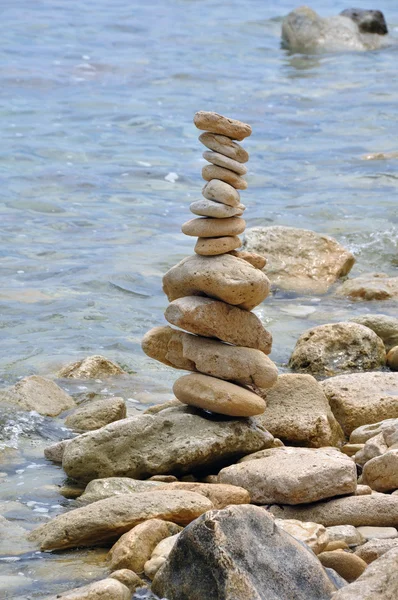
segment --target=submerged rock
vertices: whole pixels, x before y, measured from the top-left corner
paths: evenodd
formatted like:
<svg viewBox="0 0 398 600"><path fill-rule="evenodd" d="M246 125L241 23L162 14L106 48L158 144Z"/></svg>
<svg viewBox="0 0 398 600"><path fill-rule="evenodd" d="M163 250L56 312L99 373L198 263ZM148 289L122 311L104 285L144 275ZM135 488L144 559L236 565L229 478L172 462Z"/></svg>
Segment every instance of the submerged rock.
<svg viewBox="0 0 398 600"><path fill-rule="evenodd" d="M72 408L76 406L73 398L52 381L36 375L32 375L23 379L7 390L0 393L0 402L4 402L17 405L20 409L31 411L35 411L41 415L53 417L58 415L64 411Z"/></svg>
<svg viewBox="0 0 398 600"><path fill-rule="evenodd" d="M91 356L70 364L64 367L59 371L57 376L60 378L89 379L104 378L125 373L120 367L105 357L98 355Z"/></svg>
<svg viewBox="0 0 398 600"><path fill-rule="evenodd" d="M210 511L195 521L180 534L167 560L155 576L152 588L155 593L170 600L243 600L265 598L271 600L328 600L336 589L312 552L291 536L276 526L273 520L263 508L248 505L230 507L220 511Z"/></svg>
<svg viewBox="0 0 398 600"><path fill-rule="evenodd" d="M355 257L335 240L328 236L319 234L309 230L280 226L272 226L268 227L257 227L246 230L243 248L264 256L268 259L264 270L274 287L300 292L305 291L317 293L324 293L339 278L349 273L355 261Z"/></svg>

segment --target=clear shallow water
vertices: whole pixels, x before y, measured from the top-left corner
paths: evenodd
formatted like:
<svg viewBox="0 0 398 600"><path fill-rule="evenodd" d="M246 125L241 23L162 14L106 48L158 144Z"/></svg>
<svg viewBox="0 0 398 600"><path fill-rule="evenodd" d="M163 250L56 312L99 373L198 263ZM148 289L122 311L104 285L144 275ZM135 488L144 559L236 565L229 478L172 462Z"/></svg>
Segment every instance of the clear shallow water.
<svg viewBox="0 0 398 600"><path fill-rule="evenodd" d="M191 120L196 110L211 109L250 122L254 134L244 144L250 154L248 190L242 193L248 226L276 224L298 226L335 236L358 257L352 275L375 270L397 275L398 187L398 160L363 161L363 154L397 150L398 50L313 56L290 55L279 47L281 17L300 3L228 2L181 0L143 2L42 0L33 3L22 0L15 5L7 1L2 7L3 41L0 51L0 385L7 385L28 374L53 375L60 366L79 357L99 352L127 367L130 374L121 381L73 384L61 382L81 399L90 391L129 398L130 415L151 403L167 400L177 373L144 357L139 343L146 330L162 323L166 300L161 291L161 274L194 249L192 241L180 233L181 223L190 218L189 203L201 195L202 148ZM12 502L12 512L0 511L30 528L46 518L34 508L48 508L50 516L68 506L56 488L64 478L61 470L47 464L42 453L46 436L64 437L61 423L41 427L39 418L33 431L24 431L23 418L17 418L16 444L4 434L7 450L0 502ZM255 310L274 335L273 359L283 368L300 333L313 325L346 319L367 311L396 315L396 305L382 303L356 304L333 297L332 292L322 298L275 295ZM31 553L19 561L0 564L11 577L26 577L25 587L9 585L9 594L39 597L94 577L104 568L102 553L82 553L83 570L72 577L75 554L58 554L38 562ZM398 37L398 7L392 0L381 4L393 36ZM324 0L315 6L322 15L335 14L349 5ZM64 564L72 565L61 581ZM371 2L362 2L363 8L374 8Z"/></svg>

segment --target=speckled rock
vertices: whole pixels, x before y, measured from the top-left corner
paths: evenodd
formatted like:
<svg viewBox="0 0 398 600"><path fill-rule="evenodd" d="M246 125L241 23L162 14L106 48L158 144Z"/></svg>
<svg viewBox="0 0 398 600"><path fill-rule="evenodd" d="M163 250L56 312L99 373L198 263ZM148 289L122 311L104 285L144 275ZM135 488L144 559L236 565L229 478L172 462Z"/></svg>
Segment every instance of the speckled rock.
<svg viewBox="0 0 398 600"><path fill-rule="evenodd" d="M245 149L241 145L234 141L229 137L223 135L206 132L199 136L199 141L211 150L222 154L241 163L246 163L249 159L249 155Z"/></svg>
<svg viewBox="0 0 398 600"><path fill-rule="evenodd" d="M65 425L75 431L80 432L95 430L108 424L126 417L126 404L122 398L114 397L90 402L82 406L77 409L65 419Z"/></svg>
<svg viewBox="0 0 398 600"><path fill-rule="evenodd" d="M302 371L323 376L331 376L345 371L377 369L385 365L386 359L385 347L381 339L370 329L360 324L348 322L335 323L317 326L303 333L298 340L290 359L289 366L294 370Z"/></svg>
<svg viewBox="0 0 398 600"><path fill-rule="evenodd" d="M238 191L231 185L225 182L218 179L213 179L204 186L202 190L202 194L204 197L206 199L218 202L224 204L228 206L237 207L240 205L240 195Z"/></svg>
<svg viewBox="0 0 398 600"><path fill-rule="evenodd" d="M395 548L398 549L398 538L392 539L373 539L360 546L356 549L355 554L364 560L368 564L369 564L376 560L390 550Z"/></svg>
<svg viewBox="0 0 398 600"><path fill-rule="evenodd" d="M110 478L96 479L89 482L86 487L83 494L78 498L78 504L86 504L114 496L130 493L134 493L149 492L158 489L163 484L153 481L146 481L138 480L127 477L108 477Z"/></svg>
<svg viewBox="0 0 398 600"><path fill-rule="evenodd" d="M365 300L369 301L376 300L398 300L398 277L392 277L383 273L370 273L356 278L347 280L336 290L336 294L342 296L347 296L353 300Z"/></svg>
<svg viewBox="0 0 398 600"><path fill-rule="evenodd" d="M120 367L105 357L98 355L94 355L85 358L66 366L59 371L57 376L61 378L89 379L104 378L125 373Z"/></svg>
<svg viewBox="0 0 398 600"><path fill-rule="evenodd" d="M75 407L76 405L72 397L65 392L57 385L54 382L37 375L33 375L24 378L11 387L0 392L0 403L4 402L15 405L19 408L28 411L35 411L44 416L55 417L64 411Z"/></svg>
<svg viewBox="0 0 398 600"><path fill-rule="evenodd" d="M266 258L260 255L255 253L242 250L237 250L229 252L231 255L241 259L245 260L255 267L261 270L264 268L267 263Z"/></svg>
<svg viewBox="0 0 398 600"><path fill-rule="evenodd" d="M398 345L398 318L393 317L386 315L369 313L369 314L364 315L351 319L351 321L361 324L370 328L382 339L387 351L391 350L394 346Z"/></svg>
<svg viewBox="0 0 398 600"><path fill-rule="evenodd" d="M194 116L194 123L197 128L211 133L220 134L228 137L234 140L240 141L251 135L252 131L251 126L243 122L229 118L214 112L208 111L198 111Z"/></svg>
<svg viewBox="0 0 398 600"><path fill-rule="evenodd" d="M199 237L195 245L194 250L198 255L205 256L216 256L227 253L241 246L241 241L239 237L235 236L226 236L222 237L213 237L209 238Z"/></svg>

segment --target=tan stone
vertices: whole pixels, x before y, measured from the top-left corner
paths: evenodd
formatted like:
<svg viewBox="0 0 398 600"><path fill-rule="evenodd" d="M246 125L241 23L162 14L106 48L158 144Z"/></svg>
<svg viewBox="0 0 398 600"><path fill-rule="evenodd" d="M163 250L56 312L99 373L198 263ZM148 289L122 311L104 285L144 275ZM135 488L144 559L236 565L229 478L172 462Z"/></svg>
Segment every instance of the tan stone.
<svg viewBox="0 0 398 600"><path fill-rule="evenodd" d="M352 553L346 552L343 550L335 550L335 551L319 553L318 558L323 565L323 566L334 569L339 575L349 582L355 581L364 571L368 565L361 558Z"/></svg>
<svg viewBox="0 0 398 600"><path fill-rule="evenodd" d="M246 163L249 159L249 155L245 149L241 145L234 141L229 137L223 135L206 132L199 136L199 141L211 150L215 151L241 163Z"/></svg>
<svg viewBox="0 0 398 600"><path fill-rule="evenodd" d="M376 560L390 550L394 548L398 548L398 538L392 539L373 539L367 542L356 549L355 554L364 560L368 564L369 564Z"/></svg>
<svg viewBox="0 0 398 600"><path fill-rule="evenodd" d="M230 206L234 207L238 207L240 204L240 195L238 191L232 186L225 182L218 179L213 179L204 186L202 190L202 194L204 198L210 200Z"/></svg>
<svg viewBox="0 0 398 600"><path fill-rule="evenodd" d="M119 539L112 547L108 554L108 558L111 570L122 569L129 569L138 574L144 573L144 565L150 558L154 549L161 540L172 535L179 533L183 529L173 523L157 519L150 519L134 527L119 538Z"/></svg>
<svg viewBox="0 0 398 600"><path fill-rule="evenodd" d="M60 515L31 532L28 538L39 543L42 550L53 550L95 545L116 540L123 534L144 521L155 518L173 522L184 526L213 507L212 503L202 495L178 490L172 491L161 490L146 493L126 494L100 500L84 507L75 509Z"/></svg>
<svg viewBox="0 0 398 600"><path fill-rule="evenodd" d="M200 111L194 114L194 123L197 128L204 131L212 133L224 135L232 139L240 141L251 135L252 129L249 125L240 121L232 119L211 111Z"/></svg>
<svg viewBox="0 0 398 600"><path fill-rule="evenodd" d="M124 585L129 589L132 595L138 588L142 587L146 587L147 584L135 573L128 569L121 569L111 573L108 578L115 579Z"/></svg>
<svg viewBox="0 0 398 600"><path fill-rule="evenodd" d="M360 443L348 443L343 446L342 445L341 451L348 456L353 456L358 452L364 447L364 444Z"/></svg>
<svg viewBox="0 0 398 600"><path fill-rule="evenodd" d="M178 538L180 534L176 534L173 536L171 536L161 541L155 548L150 559L145 563L145 574L149 579L153 580L153 579L160 568L166 561Z"/></svg>
<svg viewBox="0 0 398 600"><path fill-rule="evenodd" d="M358 484L357 487L355 494L356 495L368 495L372 493L372 490L368 485Z"/></svg>
<svg viewBox="0 0 398 600"><path fill-rule="evenodd" d="M360 465L363 466L370 460L387 452L388 448L387 444L385 442L383 432L366 441L362 449L359 450L355 455L355 462Z"/></svg>
<svg viewBox="0 0 398 600"><path fill-rule="evenodd" d="M394 548L373 562L355 582L338 590L333 596L333 600L395 600L398 596L398 571L397 567L398 561L398 549Z"/></svg>
<svg viewBox="0 0 398 600"><path fill-rule="evenodd" d="M3 402L10 404L14 404L21 409L28 411L35 411L44 416L54 417L64 411L75 407L76 405L72 397L65 392L57 385L52 381L36 375L32 375L24 378L13 386L5 390L0 393L0 404Z"/></svg>
<svg viewBox="0 0 398 600"><path fill-rule="evenodd" d="M57 594L56 598L60 598L63 600L131 600L131 592L128 587L114 578L109 577L105 579L92 583L82 587L76 588L66 592Z"/></svg>
<svg viewBox="0 0 398 600"><path fill-rule="evenodd" d="M398 489L398 449L391 449L380 456L371 459L364 465L363 472L363 483L367 484L374 490L381 492L390 492Z"/></svg>
<svg viewBox="0 0 398 600"><path fill-rule="evenodd" d="M398 277L392 277L383 273L370 273L344 282L336 291L336 295L347 296L354 300L364 300L368 301L379 300L396 300L398 297Z"/></svg>
<svg viewBox="0 0 398 600"><path fill-rule="evenodd" d="M178 478L172 475L153 475L146 481L151 481L163 483L170 483L177 482ZM177 402L182 406L182 405L183 404L178 401Z"/></svg>
<svg viewBox="0 0 398 600"><path fill-rule="evenodd" d="M357 546L364 543L366 541L357 528L352 525L338 525L327 527L327 530L330 542L339 541L343 541L348 546Z"/></svg>
<svg viewBox="0 0 398 600"><path fill-rule="evenodd" d="M61 378L89 379L104 378L125 373L120 367L106 358L100 355L93 355L66 366L60 370L57 376Z"/></svg>
<svg viewBox="0 0 398 600"><path fill-rule="evenodd" d="M351 319L351 321L361 324L370 328L382 339L387 351L388 351L395 346L398 345L398 318L380 314L374 314L370 313Z"/></svg>
<svg viewBox="0 0 398 600"><path fill-rule="evenodd" d="M174 384L173 389L174 394L181 402L217 413L232 416L246 417L263 413L265 406L265 402L258 396L249 390L229 382L200 374L191 374L180 377Z"/></svg>
<svg viewBox="0 0 398 600"><path fill-rule="evenodd" d="M268 296L270 286L269 281L265 274L245 261L227 254L216 257L205 257L196 255L185 258L166 273L163 278L163 290L170 301L186 296L197 295L207 295L250 311Z"/></svg>
<svg viewBox="0 0 398 600"><path fill-rule="evenodd" d="M44 448L44 456L49 460L56 463L62 463L63 456L66 446L70 443L71 439L66 439L59 442L56 442Z"/></svg>
<svg viewBox="0 0 398 600"><path fill-rule="evenodd" d="M168 483L165 489L170 490L178 489L191 491L202 494L212 502L215 509L222 509L233 504L250 504L250 495L247 490L237 486L215 483L191 482L181 482Z"/></svg>
<svg viewBox="0 0 398 600"><path fill-rule="evenodd" d="M265 329L260 320L255 314L213 299L196 296L188 296L177 299L170 303L165 312L165 316L168 322L178 327L194 334L206 337L214 337L231 344L261 350L264 354L269 354L271 350L272 338L271 334Z"/></svg>
<svg viewBox="0 0 398 600"><path fill-rule="evenodd" d="M190 220L183 224L181 229L184 234L189 236L209 238L225 236L233 236L238 235L244 231L246 224L245 220L239 217L233 217L222 219L215 218L199 217Z"/></svg>
<svg viewBox="0 0 398 600"><path fill-rule="evenodd" d="M394 347L388 352L387 359L387 364L389 368L393 371L398 371L398 345Z"/></svg>
<svg viewBox="0 0 398 600"><path fill-rule="evenodd" d="M267 262L266 258L260 255L251 252L243 251L239 250L239 251L235 250L230 252L231 255L241 259L245 260L255 267L255 268L262 269L264 268Z"/></svg>
<svg viewBox="0 0 398 600"><path fill-rule="evenodd" d="M242 203L235 207L224 204L210 200L204 199L191 203L190 207L190 211L196 215L217 218L222 219L242 215L246 207Z"/></svg>
<svg viewBox="0 0 398 600"><path fill-rule="evenodd" d="M394 527L379 527L363 526L358 528L358 530L361 534L366 540L379 539L392 539L398 537L398 530Z"/></svg>
<svg viewBox="0 0 398 600"><path fill-rule="evenodd" d="M324 380L321 384L328 399L333 413L347 435L350 435L352 431L362 425L374 424L382 420L398 417L398 374L383 372L371 372L367 373L357 373L337 376ZM351 442L363 441L362 439L350 438Z"/></svg>
<svg viewBox="0 0 398 600"><path fill-rule="evenodd" d="M271 433L285 442L297 445L313 447L334 446L340 445L345 438L341 428L330 409L328 401L320 385L311 375L291 374L281 374L272 388L260 393L266 401L266 408L262 416L256 417L257 421L266 426Z"/></svg>
<svg viewBox="0 0 398 600"><path fill-rule="evenodd" d="M88 483L83 494L79 497L78 504L86 504L114 496L131 493L139 493L148 492L159 489L161 485L160 483L153 481L144 481L126 477L107 477L109 478L94 479Z"/></svg>
<svg viewBox="0 0 398 600"><path fill-rule="evenodd" d="M239 237L235 236L225 236L223 237L205 238L199 237L195 246L194 250L198 255L209 256L214 256L224 254L229 252L234 249L241 247L241 241Z"/></svg>
<svg viewBox="0 0 398 600"><path fill-rule="evenodd" d="M386 419L379 422L364 425L357 428L353 430L350 436L350 442L356 444L360 444L364 445L366 441L378 435L378 434L386 432L387 436L391 428L398 429L398 418L392 418L390 419Z"/></svg>
<svg viewBox="0 0 398 600"><path fill-rule="evenodd" d="M76 431L81 432L97 429L110 423L126 417L126 404L122 398L113 397L90 402L80 407L65 419L65 425L70 428Z"/></svg>
<svg viewBox="0 0 398 600"><path fill-rule="evenodd" d="M370 329L360 324L349 322L341 322L317 326L304 332L298 340L289 361L289 366L294 370L304 371L323 376L331 376L347 370L366 370L377 369L385 365L386 357L385 348L381 339Z"/></svg>
<svg viewBox="0 0 398 600"><path fill-rule="evenodd" d="M247 168L243 164L224 155L217 152L211 151L206 151L202 154L204 159L213 164L230 170L236 173L241 176L247 174Z"/></svg>
<svg viewBox="0 0 398 600"><path fill-rule="evenodd" d="M236 189L243 190L247 189L248 185L246 181L240 176L235 173L235 172L225 168L214 165L207 165L202 168L202 176L204 180L209 181L216 179L223 181L234 187Z"/></svg>
<svg viewBox="0 0 398 600"><path fill-rule="evenodd" d="M349 550L349 547L344 541L340 540L335 540L337 541L329 542L328 544L324 550L326 551L324 552L328 552L340 549L343 550Z"/></svg>
<svg viewBox="0 0 398 600"><path fill-rule="evenodd" d="M306 521L311 521L322 524L327 527L338 525L353 525L357 527L365 525L378 526L398 526L398 498L391 495L381 494L372 494L361 496L349 496L316 503L305 506L291 506L285 505L280 507L274 506L270 508L271 513L278 518L296 519Z"/></svg>
<svg viewBox="0 0 398 600"><path fill-rule="evenodd" d="M181 407L184 405L174 397L171 400L158 404L151 406L144 411L143 410L143 414L155 415L168 408ZM152 477L173 477L168 475L156 475Z"/></svg>
<svg viewBox="0 0 398 600"><path fill-rule="evenodd" d="M326 498L354 492L357 484L356 477L356 469L353 461L333 448L312 449L306 448L283 447L259 451L253 455L244 457L239 463L222 469L219 474L219 482L240 486L248 490L254 504L297 504L313 502ZM310 521L317 522L312 519L299 519Z"/></svg>
<svg viewBox="0 0 398 600"><path fill-rule="evenodd" d="M329 538L326 528L324 526L314 523L308 522L304 522L292 519L291 520L275 519L275 524L300 541L308 545L315 554L318 554L324 551L328 544Z"/></svg>
<svg viewBox="0 0 398 600"><path fill-rule="evenodd" d="M307 230L282 226L272 226L268 227L255 227L246 231L244 243L244 249L266 256L268 262L265 270L273 285L279 288L301 292L306 291L317 293L324 293L336 280L349 272L355 261L353 255L332 238Z"/></svg>

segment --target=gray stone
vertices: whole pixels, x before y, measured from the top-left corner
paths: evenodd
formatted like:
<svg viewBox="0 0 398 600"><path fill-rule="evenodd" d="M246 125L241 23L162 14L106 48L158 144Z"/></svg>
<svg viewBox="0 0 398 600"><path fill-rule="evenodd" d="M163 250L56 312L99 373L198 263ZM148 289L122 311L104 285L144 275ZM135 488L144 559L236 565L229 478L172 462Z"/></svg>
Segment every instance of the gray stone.
<svg viewBox="0 0 398 600"><path fill-rule="evenodd" d="M362 315L358 317L351 319L351 321L364 325L371 329L382 339L387 351L391 350L394 346L398 345L398 318L380 314L371 314Z"/></svg>
<svg viewBox="0 0 398 600"><path fill-rule="evenodd" d="M66 446L70 443L71 439L67 439L59 442L54 443L44 449L44 456L49 460L56 463L62 463L63 456Z"/></svg>
<svg viewBox="0 0 398 600"><path fill-rule="evenodd" d="M375 422L357 427L356 429L351 432L350 438L350 442L356 444L363 444L368 440L391 428L398 429L398 418L392 418L390 419L385 419L379 422Z"/></svg>
<svg viewBox="0 0 398 600"><path fill-rule="evenodd" d="M77 409L65 419L65 425L70 428L78 432L90 431L97 429L115 421L122 419L126 417L126 407L124 399L115 397L92 401Z"/></svg>
<svg viewBox="0 0 398 600"><path fill-rule="evenodd" d="M349 546L357 546L365 542L365 538L361 534L357 528L351 525L339 525L335 526L327 527L327 531L329 538L330 542L339 541L345 542Z"/></svg>
<svg viewBox="0 0 398 600"><path fill-rule="evenodd" d="M355 554L364 560L368 564L376 560L390 550L394 548L398 548L398 538L380 539L375 538L358 547L355 552Z"/></svg>
<svg viewBox="0 0 398 600"><path fill-rule="evenodd" d="M266 598L270 600L328 600L335 588L312 552L294 538L277 527L271 517L261 508L249 505L243 505L206 513L180 534L167 560L155 577L152 588L155 593L170 600L201 600L205 599L220 600L242 600Z"/></svg>

